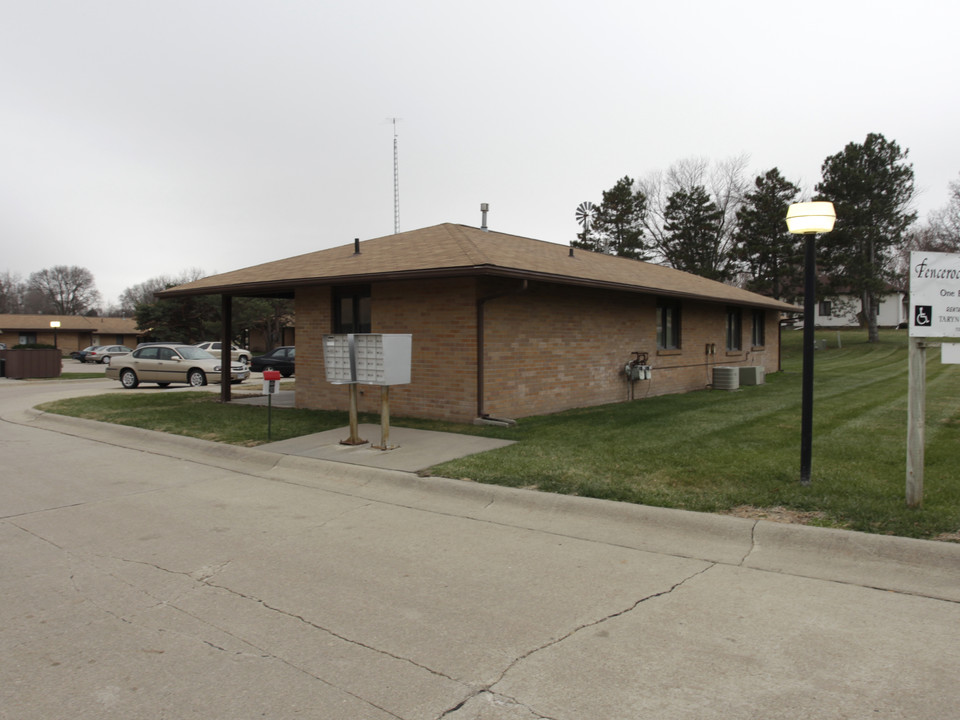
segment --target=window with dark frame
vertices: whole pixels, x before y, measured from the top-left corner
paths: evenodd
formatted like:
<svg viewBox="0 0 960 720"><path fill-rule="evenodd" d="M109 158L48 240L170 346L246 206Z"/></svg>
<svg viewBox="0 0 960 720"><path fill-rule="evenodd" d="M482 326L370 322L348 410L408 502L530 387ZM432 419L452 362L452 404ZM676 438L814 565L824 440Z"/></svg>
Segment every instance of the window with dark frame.
<svg viewBox="0 0 960 720"><path fill-rule="evenodd" d="M728 307L726 314L726 349L730 351L742 350L742 313L740 308L734 307Z"/></svg>
<svg viewBox="0 0 960 720"><path fill-rule="evenodd" d="M371 294L369 285L335 288L334 293L333 316L333 332L338 334L353 333L371 333Z"/></svg>
<svg viewBox="0 0 960 720"><path fill-rule="evenodd" d="M819 303L819 310L818 314L822 317L828 317L832 315L832 302L828 300L824 300Z"/></svg>
<svg viewBox="0 0 960 720"><path fill-rule="evenodd" d="M668 350L679 349L681 345L681 322L680 301L665 299L658 299L657 310L657 348Z"/></svg>
<svg viewBox="0 0 960 720"><path fill-rule="evenodd" d="M754 309L752 315L752 330L751 343L753 347L760 347L765 346L765 311L761 309Z"/></svg>

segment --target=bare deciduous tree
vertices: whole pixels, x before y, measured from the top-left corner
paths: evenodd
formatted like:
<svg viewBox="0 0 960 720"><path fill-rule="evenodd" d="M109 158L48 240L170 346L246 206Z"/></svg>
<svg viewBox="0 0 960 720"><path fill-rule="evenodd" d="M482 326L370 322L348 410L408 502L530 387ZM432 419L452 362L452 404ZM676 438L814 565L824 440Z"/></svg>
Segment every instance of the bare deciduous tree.
<svg viewBox="0 0 960 720"><path fill-rule="evenodd" d="M44 310L51 313L66 315L81 315L96 311L100 300L100 294L95 285L94 277L88 269L77 266L55 266L31 274L27 282L27 288L41 298L46 306Z"/></svg>
<svg viewBox="0 0 960 720"><path fill-rule="evenodd" d="M155 300L154 293L170 287L198 280L206 275L201 269L191 268L176 276L169 276L161 275L125 289L119 297L122 314L134 316L138 304L153 304Z"/></svg>
<svg viewBox="0 0 960 720"><path fill-rule="evenodd" d="M749 187L747 176L748 155L739 155L712 165L706 158L690 158L676 162L665 171L655 171L638 182L639 189L647 198L647 211L644 217L644 227L651 240L652 247L662 262L669 257L670 233L667 227L667 211L671 198L679 193L690 195L701 187L708 192L710 199L720 212L715 238L704 238L709 242L716 245L725 276L731 259L730 253L737 224L737 212Z"/></svg>
<svg viewBox="0 0 960 720"><path fill-rule="evenodd" d="M25 284L19 275L6 271L0 277L0 313L9 314L18 314L23 312L23 298L25 291Z"/></svg>

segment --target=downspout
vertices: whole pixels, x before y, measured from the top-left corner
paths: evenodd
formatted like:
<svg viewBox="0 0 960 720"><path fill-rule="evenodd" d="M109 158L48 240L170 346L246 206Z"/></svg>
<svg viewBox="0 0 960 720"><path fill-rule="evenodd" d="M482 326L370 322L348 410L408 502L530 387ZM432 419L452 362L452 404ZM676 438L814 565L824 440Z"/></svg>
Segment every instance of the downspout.
<svg viewBox="0 0 960 720"><path fill-rule="evenodd" d="M492 300L522 293L528 289L528 282L525 278L521 283L520 287L512 291L480 298L477 301L477 382L476 386L477 392L477 418L488 418L484 410L484 376L485 372L484 357L484 338L485 304Z"/></svg>

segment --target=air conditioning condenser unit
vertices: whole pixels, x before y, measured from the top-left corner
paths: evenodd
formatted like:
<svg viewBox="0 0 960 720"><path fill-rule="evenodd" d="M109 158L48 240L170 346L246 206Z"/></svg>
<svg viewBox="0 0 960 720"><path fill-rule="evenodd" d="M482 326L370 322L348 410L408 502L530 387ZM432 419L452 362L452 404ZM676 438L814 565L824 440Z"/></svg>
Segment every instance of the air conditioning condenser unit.
<svg viewBox="0 0 960 720"><path fill-rule="evenodd" d="M725 390L737 390L740 386L740 375L738 367L731 367L717 366L713 368L713 381L712 385L714 389Z"/></svg>

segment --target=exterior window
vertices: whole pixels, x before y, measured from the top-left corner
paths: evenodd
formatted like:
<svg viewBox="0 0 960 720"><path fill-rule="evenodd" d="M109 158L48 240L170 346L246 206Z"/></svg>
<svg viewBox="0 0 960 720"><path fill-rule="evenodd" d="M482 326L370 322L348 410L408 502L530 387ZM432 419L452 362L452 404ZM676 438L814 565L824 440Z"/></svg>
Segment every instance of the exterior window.
<svg viewBox="0 0 960 720"><path fill-rule="evenodd" d="M19 333L19 343L24 345L37 343L37 338L36 333Z"/></svg>
<svg viewBox="0 0 960 720"><path fill-rule="evenodd" d="M765 311L761 309L756 309L753 311L752 324L752 329L751 344L755 347L760 347L765 345Z"/></svg>
<svg viewBox="0 0 960 720"><path fill-rule="evenodd" d="M828 300L824 300L819 303L819 310L818 315L824 317L828 317L832 315L832 303Z"/></svg>
<svg viewBox="0 0 960 720"><path fill-rule="evenodd" d="M679 349L681 345L681 336L680 332L681 324L680 302L671 300L659 300L657 307L657 349Z"/></svg>
<svg viewBox="0 0 960 720"><path fill-rule="evenodd" d="M334 333L371 333L371 304L370 285L338 288L334 290Z"/></svg>
<svg viewBox="0 0 960 720"><path fill-rule="evenodd" d="M742 350L742 325L741 308L727 308L726 319L726 349L729 351Z"/></svg>

